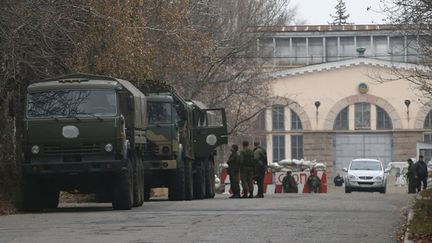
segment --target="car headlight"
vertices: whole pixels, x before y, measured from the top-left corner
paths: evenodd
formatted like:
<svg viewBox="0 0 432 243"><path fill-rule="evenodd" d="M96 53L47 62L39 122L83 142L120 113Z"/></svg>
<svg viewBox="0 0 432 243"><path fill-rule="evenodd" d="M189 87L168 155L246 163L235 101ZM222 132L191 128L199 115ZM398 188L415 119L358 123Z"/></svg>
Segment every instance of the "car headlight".
<svg viewBox="0 0 432 243"><path fill-rule="evenodd" d="M31 152L34 154L38 154L40 151L40 149L38 145L34 145L33 147L32 145Z"/></svg>
<svg viewBox="0 0 432 243"><path fill-rule="evenodd" d="M113 148L112 144L109 143L105 145L105 150L106 152L110 152L114 149Z"/></svg>
<svg viewBox="0 0 432 243"><path fill-rule="evenodd" d="M355 178L357 177L353 175L349 175L348 178L348 179L353 180L357 179Z"/></svg>
<svg viewBox="0 0 432 243"><path fill-rule="evenodd" d="M377 176L376 178L375 176L375 180L380 181L383 179L381 176Z"/></svg>

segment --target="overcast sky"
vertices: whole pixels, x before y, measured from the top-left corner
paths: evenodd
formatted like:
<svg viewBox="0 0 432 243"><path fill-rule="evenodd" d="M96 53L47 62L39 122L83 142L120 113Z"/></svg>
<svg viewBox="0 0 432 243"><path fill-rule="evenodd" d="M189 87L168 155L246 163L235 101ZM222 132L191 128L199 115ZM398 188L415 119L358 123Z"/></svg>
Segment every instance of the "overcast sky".
<svg viewBox="0 0 432 243"><path fill-rule="evenodd" d="M291 6L298 5L298 19L306 21L306 24L327 24L332 21L330 14L335 14L335 7L337 3L337 0L291 0ZM350 15L348 22L356 24L377 24L384 23L383 18L386 16L382 13L378 13L372 10L379 10L380 8L379 0L344 0L345 4L346 2L347 11ZM366 9L371 6L372 11L367 11Z"/></svg>

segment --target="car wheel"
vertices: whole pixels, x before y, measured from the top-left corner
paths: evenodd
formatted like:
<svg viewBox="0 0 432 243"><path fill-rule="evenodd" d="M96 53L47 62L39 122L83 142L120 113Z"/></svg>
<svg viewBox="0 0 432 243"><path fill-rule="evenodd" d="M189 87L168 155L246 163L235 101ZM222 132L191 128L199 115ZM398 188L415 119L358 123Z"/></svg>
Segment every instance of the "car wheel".
<svg viewBox="0 0 432 243"><path fill-rule="evenodd" d="M379 191L381 194L385 194L386 192L386 187L384 187Z"/></svg>
<svg viewBox="0 0 432 243"><path fill-rule="evenodd" d="M348 187L345 187L345 193L351 193L352 190Z"/></svg>

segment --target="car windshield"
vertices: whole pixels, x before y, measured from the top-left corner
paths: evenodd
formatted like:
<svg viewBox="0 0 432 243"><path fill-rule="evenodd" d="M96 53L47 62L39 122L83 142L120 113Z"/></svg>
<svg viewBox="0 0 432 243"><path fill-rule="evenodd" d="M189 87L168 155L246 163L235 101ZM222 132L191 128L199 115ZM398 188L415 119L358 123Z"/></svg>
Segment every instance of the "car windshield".
<svg viewBox="0 0 432 243"><path fill-rule="evenodd" d="M60 117L64 116L67 117L84 115L107 116L112 116L117 114L117 105L116 94L114 90L51 90L49 91L37 92L28 94L27 103L27 117Z"/></svg>
<svg viewBox="0 0 432 243"><path fill-rule="evenodd" d="M148 123L150 124L171 123L172 121L172 103L166 102L148 102L147 104L148 108L147 112L148 116Z"/></svg>
<svg viewBox="0 0 432 243"><path fill-rule="evenodd" d="M377 161L354 161L351 163L350 170L382 170L381 163Z"/></svg>

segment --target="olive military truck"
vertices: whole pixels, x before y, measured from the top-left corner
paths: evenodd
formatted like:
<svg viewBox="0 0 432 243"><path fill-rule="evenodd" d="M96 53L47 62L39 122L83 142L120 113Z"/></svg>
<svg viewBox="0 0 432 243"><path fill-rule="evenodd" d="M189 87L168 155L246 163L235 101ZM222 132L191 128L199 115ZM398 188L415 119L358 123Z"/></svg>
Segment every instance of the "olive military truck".
<svg viewBox="0 0 432 243"><path fill-rule="evenodd" d="M133 206L141 206L144 200L144 169L142 158L146 141L145 130L147 126L146 97L137 88L127 81L109 77L81 74L74 74L36 82L28 86L26 99L25 130L23 149L24 153L24 161L22 167L24 183L23 188L23 205L25 210L40 210L44 208L57 208L59 200L59 190L83 193L96 193L96 198L102 198L106 201L111 201L114 209L118 210L129 209Z"/></svg>
<svg viewBox="0 0 432 243"><path fill-rule="evenodd" d="M145 191L145 198L149 200L151 187L168 187L168 200L187 200L209 198L213 198L215 194L214 171L214 165L215 147L227 143L227 130L225 113L224 109L207 109L199 102L184 99L172 89L168 92L147 94L147 112L148 116L147 145L144 155L145 175L146 186Z"/></svg>

